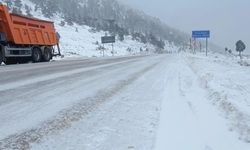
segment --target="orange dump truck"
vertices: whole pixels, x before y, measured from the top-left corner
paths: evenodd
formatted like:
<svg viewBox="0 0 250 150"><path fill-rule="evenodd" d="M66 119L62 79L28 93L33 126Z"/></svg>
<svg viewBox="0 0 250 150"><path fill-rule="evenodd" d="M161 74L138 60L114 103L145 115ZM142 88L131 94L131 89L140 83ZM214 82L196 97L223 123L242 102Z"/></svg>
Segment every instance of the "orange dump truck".
<svg viewBox="0 0 250 150"><path fill-rule="evenodd" d="M33 62L50 61L52 57L56 55L60 55L59 42L59 35L56 31L53 22L27 17L20 15L9 13L8 7L0 3L0 64L5 61L5 64L9 64L20 63L24 61L32 60ZM55 48L57 48L57 54L55 52Z"/></svg>

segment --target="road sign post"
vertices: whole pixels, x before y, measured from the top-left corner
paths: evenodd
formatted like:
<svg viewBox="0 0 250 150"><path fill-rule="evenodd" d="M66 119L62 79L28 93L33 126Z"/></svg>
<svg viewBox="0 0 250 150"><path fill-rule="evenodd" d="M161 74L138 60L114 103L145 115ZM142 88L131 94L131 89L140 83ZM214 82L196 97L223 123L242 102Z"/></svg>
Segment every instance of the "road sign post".
<svg viewBox="0 0 250 150"><path fill-rule="evenodd" d="M200 41L199 44L200 52L202 52L202 45Z"/></svg>
<svg viewBox="0 0 250 150"><path fill-rule="evenodd" d="M206 56L208 56L208 38L206 38Z"/></svg>
<svg viewBox="0 0 250 150"><path fill-rule="evenodd" d="M196 54L197 43L197 39L195 37L194 39L194 54Z"/></svg>
<svg viewBox="0 0 250 150"><path fill-rule="evenodd" d="M115 41L115 36L103 36L102 38L101 36L101 41L103 45L108 43L112 43L112 52L112 56L114 56L114 45L113 44L114 44L116 40ZM104 56L104 49L103 51L103 58Z"/></svg>
<svg viewBox="0 0 250 150"><path fill-rule="evenodd" d="M208 30L203 30L199 31L192 31L192 36L194 39L199 38L206 38L206 57L208 54L208 38L210 38L210 31Z"/></svg>
<svg viewBox="0 0 250 150"><path fill-rule="evenodd" d="M114 44L112 42L112 56L114 56Z"/></svg>
<svg viewBox="0 0 250 150"><path fill-rule="evenodd" d="M105 47L103 43L103 58L105 55Z"/></svg>

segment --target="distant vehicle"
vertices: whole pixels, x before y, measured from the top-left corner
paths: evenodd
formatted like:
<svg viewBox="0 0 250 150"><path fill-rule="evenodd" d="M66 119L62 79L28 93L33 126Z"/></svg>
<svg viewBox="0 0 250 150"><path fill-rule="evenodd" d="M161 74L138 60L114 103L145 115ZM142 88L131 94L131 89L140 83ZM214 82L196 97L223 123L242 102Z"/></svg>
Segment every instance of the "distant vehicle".
<svg viewBox="0 0 250 150"><path fill-rule="evenodd" d="M35 63L44 61L47 62L51 60L54 55L60 55L59 40L59 35L56 31L53 22L38 19L10 13L6 5L0 4L0 65L3 61L6 65L7 64L23 63L31 60ZM57 54L55 52L55 48L57 48Z"/></svg>

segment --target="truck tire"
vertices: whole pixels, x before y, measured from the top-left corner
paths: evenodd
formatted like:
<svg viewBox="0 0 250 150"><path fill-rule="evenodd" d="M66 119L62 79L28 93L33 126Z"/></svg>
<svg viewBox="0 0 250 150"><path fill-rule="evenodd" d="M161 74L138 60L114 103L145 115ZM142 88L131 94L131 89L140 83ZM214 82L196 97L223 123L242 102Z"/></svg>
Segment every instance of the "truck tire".
<svg viewBox="0 0 250 150"><path fill-rule="evenodd" d="M48 62L52 59L52 52L50 48L45 48L44 51L43 57L43 61Z"/></svg>
<svg viewBox="0 0 250 150"><path fill-rule="evenodd" d="M1 49L0 51L0 66L2 64L3 60L3 55Z"/></svg>
<svg viewBox="0 0 250 150"><path fill-rule="evenodd" d="M33 63L36 63L41 62L42 58L42 54L40 49L38 47L34 47L36 48L33 48L32 53L32 59Z"/></svg>

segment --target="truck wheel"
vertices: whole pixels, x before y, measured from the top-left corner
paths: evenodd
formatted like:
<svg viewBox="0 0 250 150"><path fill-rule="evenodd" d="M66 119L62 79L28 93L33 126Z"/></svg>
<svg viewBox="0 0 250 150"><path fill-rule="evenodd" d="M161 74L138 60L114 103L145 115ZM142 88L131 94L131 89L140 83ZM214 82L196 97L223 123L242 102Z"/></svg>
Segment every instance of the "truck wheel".
<svg viewBox="0 0 250 150"><path fill-rule="evenodd" d="M3 57L1 49L0 51L0 65L1 65L3 61Z"/></svg>
<svg viewBox="0 0 250 150"><path fill-rule="evenodd" d="M45 48L44 51L43 60L46 62L50 61L52 58L52 53L50 48Z"/></svg>
<svg viewBox="0 0 250 150"><path fill-rule="evenodd" d="M42 58L42 54L40 49L38 48L33 48L32 53L32 60L34 63L41 62Z"/></svg>

